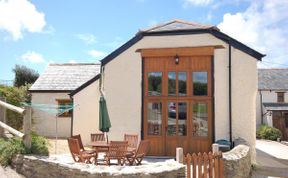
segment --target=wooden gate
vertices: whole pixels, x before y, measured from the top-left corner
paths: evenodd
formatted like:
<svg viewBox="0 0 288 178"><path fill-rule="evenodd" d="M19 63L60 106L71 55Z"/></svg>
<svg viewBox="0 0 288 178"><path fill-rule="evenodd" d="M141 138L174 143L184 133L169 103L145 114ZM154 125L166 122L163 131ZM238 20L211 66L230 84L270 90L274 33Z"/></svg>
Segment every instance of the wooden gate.
<svg viewBox="0 0 288 178"><path fill-rule="evenodd" d="M223 166L222 152L214 153L214 154L210 152L208 154L204 152L203 154L199 153L198 154L198 155L194 153L192 155L188 154L187 155L185 159L186 163L187 177L190 178L222 178L224 177Z"/></svg>

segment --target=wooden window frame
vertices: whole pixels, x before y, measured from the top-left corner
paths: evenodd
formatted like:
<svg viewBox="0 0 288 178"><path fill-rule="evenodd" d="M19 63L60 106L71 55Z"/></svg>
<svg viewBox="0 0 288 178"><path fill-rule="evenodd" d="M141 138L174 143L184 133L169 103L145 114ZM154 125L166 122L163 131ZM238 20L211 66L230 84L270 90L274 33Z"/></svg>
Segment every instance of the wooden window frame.
<svg viewBox="0 0 288 178"><path fill-rule="evenodd" d="M64 104L69 104L67 103L71 104L72 102L72 100L70 99L56 99L58 106L59 108L59 105ZM72 117L72 110L68 110L70 111L67 111L57 116L59 117L63 117L67 118L68 117Z"/></svg>
<svg viewBox="0 0 288 178"><path fill-rule="evenodd" d="M277 94L277 102L280 103L284 103L285 99L285 92L276 92Z"/></svg>

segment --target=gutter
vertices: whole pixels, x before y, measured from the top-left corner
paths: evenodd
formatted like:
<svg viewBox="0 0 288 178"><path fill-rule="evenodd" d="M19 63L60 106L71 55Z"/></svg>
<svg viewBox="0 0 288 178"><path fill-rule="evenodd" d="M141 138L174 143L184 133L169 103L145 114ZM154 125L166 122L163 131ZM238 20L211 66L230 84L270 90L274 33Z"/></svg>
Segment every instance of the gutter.
<svg viewBox="0 0 288 178"><path fill-rule="evenodd" d="M263 96L261 90L259 90L260 98L260 103L261 117L261 126L263 123L263 116L266 114L263 114Z"/></svg>
<svg viewBox="0 0 288 178"><path fill-rule="evenodd" d="M74 109L73 107L73 109L71 115L71 137L73 134L73 124L74 116L73 118ZM74 102L73 96L70 95L70 98L73 104L74 107Z"/></svg>
<svg viewBox="0 0 288 178"><path fill-rule="evenodd" d="M229 87L229 140L232 145L230 146L233 146L232 139L232 79L231 75L232 71L231 66L231 45L230 40L228 41L229 45L229 63L228 67Z"/></svg>

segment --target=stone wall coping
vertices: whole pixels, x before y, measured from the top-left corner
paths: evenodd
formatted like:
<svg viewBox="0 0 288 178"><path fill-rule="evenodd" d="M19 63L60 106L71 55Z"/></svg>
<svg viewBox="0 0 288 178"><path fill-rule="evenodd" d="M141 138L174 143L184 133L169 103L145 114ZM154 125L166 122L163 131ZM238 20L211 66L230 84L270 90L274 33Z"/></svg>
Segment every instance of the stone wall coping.
<svg viewBox="0 0 288 178"><path fill-rule="evenodd" d="M86 172L90 174L100 174L110 176L124 175L131 174L145 174L150 175L162 173L167 172L175 171L185 167L185 165L179 163L172 159L171 160L167 160L164 162L156 162L154 163L150 162L148 163L144 161L143 160L142 165L136 166L126 166L110 165L112 166L99 165L80 163L75 163L71 156L66 154L64 155L58 155L44 156L26 155L24 156L24 160L38 161L45 162L48 164L54 164L65 167L71 169L77 169L82 172Z"/></svg>
<svg viewBox="0 0 288 178"><path fill-rule="evenodd" d="M241 159L249 154L250 147L245 145L238 145L228 152L223 153L223 158L226 160L237 160Z"/></svg>

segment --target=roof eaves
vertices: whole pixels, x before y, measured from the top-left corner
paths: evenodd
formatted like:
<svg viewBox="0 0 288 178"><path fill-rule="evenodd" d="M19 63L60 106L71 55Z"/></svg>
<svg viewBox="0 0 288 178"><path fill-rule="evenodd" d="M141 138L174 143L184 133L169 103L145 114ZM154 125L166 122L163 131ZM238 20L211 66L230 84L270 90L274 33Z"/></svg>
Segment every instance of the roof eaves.
<svg viewBox="0 0 288 178"><path fill-rule="evenodd" d="M103 66L110 62L112 60L123 52L127 49L129 48L143 38L143 36L140 32L140 34L136 34L134 37L124 44L111 53L103 59L101 61L101 65Z"/></svg>
<svg viewBox="0 0 288 178"><path fill-rule="evenodd" d="M31 93L69 93L74 90L37 90L29 89L28 91Z"/></svg>
<svg viewBox="0 0 288 178"><path fill-rule="evenodd" d="M101 74L97 74L97 75L83 84L71 92L69 95L72 97L79 92L94 82L100 78Z"/></svg>
<svg viewBox="0 0 288 178"><path fill-rule="evenodd" d="M212 26L211 28L203 29L188 29L184 30L168 31L159 31L153 32L139 31L134 37L117 49L101 60L101 65L104 66L127 49L139 41L145 36L159 36L174 35L195 34L209 33L218 38L229 44L229 43L234 47L244 52L261 61L263 57L267 56L265 55L260 53L253 49L238 41L219 31L220 30L216 27Z"/></svg>
<svg viewBox="0 0 288 178"><path fill-rule="evenodd" d="M262 54L251 48L242 43L231 37L225 34L220 31L212 29L210 31L211 34L220 39L221 39L229 44L229 43L234 47L240 50L261 61L263 57L267 56L264 54Z"/></svg>

